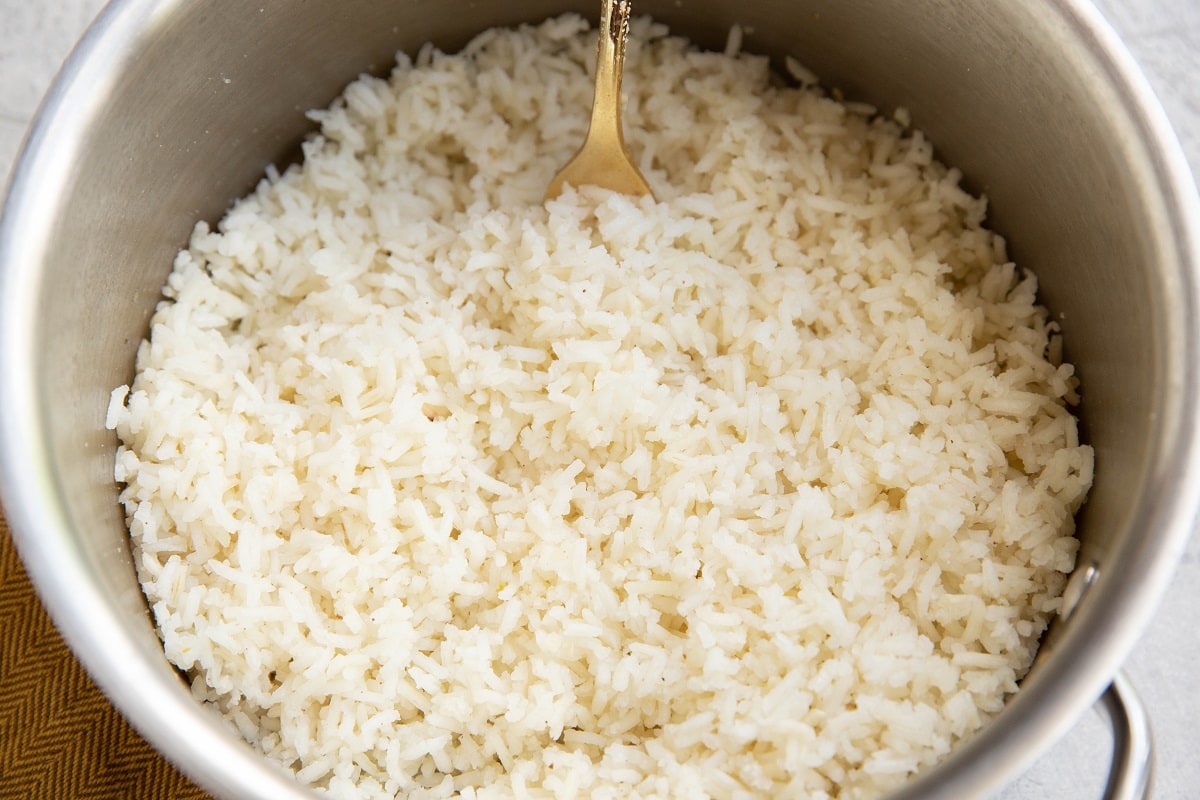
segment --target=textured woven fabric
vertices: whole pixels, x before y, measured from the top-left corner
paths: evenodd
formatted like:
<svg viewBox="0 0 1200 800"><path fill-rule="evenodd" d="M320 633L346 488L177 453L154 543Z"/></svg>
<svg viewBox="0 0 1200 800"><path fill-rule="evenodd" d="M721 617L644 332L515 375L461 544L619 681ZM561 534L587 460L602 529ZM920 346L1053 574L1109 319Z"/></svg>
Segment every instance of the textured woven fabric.
<svg viewBox="0 0 1200 800"><path fill-rule="evenodd" d="M206 800L208 795L193 785L152 749L110 705L65 645L36 596L15 551L5 522L0 516L0 800L144 800Z"/></svg>

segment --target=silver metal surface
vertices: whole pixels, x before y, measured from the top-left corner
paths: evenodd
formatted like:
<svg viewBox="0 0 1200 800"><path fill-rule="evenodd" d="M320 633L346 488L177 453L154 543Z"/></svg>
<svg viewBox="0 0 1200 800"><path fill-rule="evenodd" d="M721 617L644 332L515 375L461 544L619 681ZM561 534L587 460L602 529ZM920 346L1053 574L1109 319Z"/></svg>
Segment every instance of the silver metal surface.
<svg viewBox="0 0 1200 800"><path fill-rule="evenodd" d="M1143 705L1124 672L1118 672L1102 699L1101 706L1109 717L1113 732L1113 748L1112 765L1103 800L1143 800L1150 796L1154 771L1154 748L1149 719Z"/></svg>
<svg viewBox="0 0 1200 800"><path fill-rule="evenodd" d="M428 39L453 49L484 27L591 9L592 2L429 0L248 4L230 0L119 0L103 13L50 92L16 171L0 228L0 491L22 557L57 625L100 684L141 733L218 798L312 798L264 762L191 696L162 656L132 570L111 473L113 438L102 426L109 391L131 376L133 356L174 255L197 217L212 220L259 177L267 163L290 159L308 126L302 111L326 105L361 70L385 71L396 48L412 49ZM1189 402L1198 386L1200 206L1183 157L1160 109L1112 31L1080 0L1012 0L1004 3L939 0L768 0L731 4L710 0L644 0L638 7L710 46L721 46L730 23L744 24L746 48L797 57L850 97L909 109L946 160L963 168L971 188L989 193L992 223L1008 237L1016 260L1039 274L1043 298L1063 322L1068 355L1081 369L1086 434L1097 450L1097 482L1080 523L1081 563L1096 561L1099 571L1068 623L1058 626L1021 691L992 725L894 798L982 798L993 792L1057 739L1104 691L1157 603L1200 508L1196 413Z"/></svg>

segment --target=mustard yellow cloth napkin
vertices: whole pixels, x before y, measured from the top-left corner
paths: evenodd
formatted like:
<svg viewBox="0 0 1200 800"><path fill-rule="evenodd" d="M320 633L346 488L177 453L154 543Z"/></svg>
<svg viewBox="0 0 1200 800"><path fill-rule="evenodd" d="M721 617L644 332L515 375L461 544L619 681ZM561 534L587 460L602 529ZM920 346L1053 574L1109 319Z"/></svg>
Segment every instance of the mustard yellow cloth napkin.
<svg viewBox="0 0 1200 800"><path fill-rule="evenodd" d="M0 516L0 800L208 800L209 796L193 785L157 753L117 713L70 652L43 609L18 558L5 521Z"/></svg>

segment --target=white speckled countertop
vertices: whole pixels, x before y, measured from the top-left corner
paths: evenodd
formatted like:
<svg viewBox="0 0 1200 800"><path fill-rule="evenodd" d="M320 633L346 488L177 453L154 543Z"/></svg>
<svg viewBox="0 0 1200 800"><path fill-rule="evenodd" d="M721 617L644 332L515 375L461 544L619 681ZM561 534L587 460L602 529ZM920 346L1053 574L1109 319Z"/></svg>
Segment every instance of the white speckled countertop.
<svg viewBox="0 0 1200 800"><path fill-rule="evenodd" d="M1200 736L1196 733L1200 711L1200 537L1193 537L1159 612L1125 667L1150 711L1157 745L1157 772L1155 797L1161 800L1193 800L1200 797ZM58 0L52 3L32 3L27 0L0 0L0 127L0 184L5 180L28 123L60 62L103 4L100 0ZM1176 128L1194 171L1200 174L1200 0L1095 0L1142 66ZM1088 714L1024 776L1000 794L998 800L1100 798L1111 747L1107 724L1099 714Z"/></svg>

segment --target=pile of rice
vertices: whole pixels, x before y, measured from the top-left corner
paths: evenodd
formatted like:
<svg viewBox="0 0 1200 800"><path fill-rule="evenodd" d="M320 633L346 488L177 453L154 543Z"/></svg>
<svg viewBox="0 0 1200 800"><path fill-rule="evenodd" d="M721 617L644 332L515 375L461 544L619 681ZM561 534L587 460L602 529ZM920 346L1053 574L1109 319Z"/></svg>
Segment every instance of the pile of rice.
<svg viewBox="0 0 1200 800"><path fill-rule="evenodd" d="M786 89L759 56L702 52L644 19L634 25L625 81L627 139L660 202L584 189L543 204L544 187L582 140L590 107L595 39L579 16L484 33L456 56L425 49L384 79L362 77L319 120L301 165L270 175L212 231L202 222L177 260L130 386L114 391L108 419L123 443L116 461L141 577L169 656L248 741L334 798L663 797L875 798L937 760L999 710L1029 665L1074 561L1073 515L1091 482L1092 452L1077 439L1073 368L1060 362L1056 326L1035 302L1036 281L1007 261L1003 240L981 227L986 203L967 194L918 132L816 91L800 66Z"/></svg>

